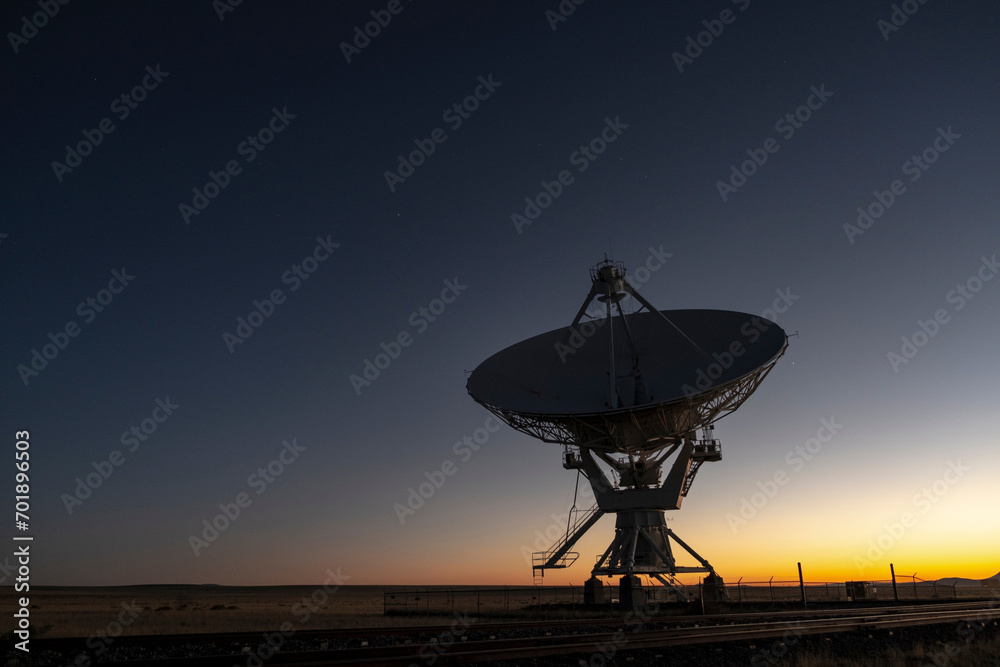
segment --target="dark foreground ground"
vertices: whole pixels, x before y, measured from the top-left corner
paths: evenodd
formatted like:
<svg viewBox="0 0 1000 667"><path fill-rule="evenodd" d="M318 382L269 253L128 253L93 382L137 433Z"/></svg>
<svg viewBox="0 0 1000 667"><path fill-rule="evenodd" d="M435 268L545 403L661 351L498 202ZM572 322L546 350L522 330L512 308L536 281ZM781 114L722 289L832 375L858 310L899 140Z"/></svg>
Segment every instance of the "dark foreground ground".
<svg viewBox="0 0 1000 667"><path fill-rule="evenodd" d="M207 632L270 631L289 621L297 628L320 629L446 624L452 619L445 616L383 615L383 593L397 587L345 586L326 594L317 594L317 587L248 587L148 586L105 588L44 588L31 591L32 654L28 655L15 650L5 651L4 660L7 665L69 665L76 656L44 653L46 637L81 637L110 642L104 659L135 659L129 648L113 646L115 636ZM995 619L900 629L824 635L789 635L777 640L731 642L649 650L629 650L627 635L614 645L598 646L589 654L505 664L564 665L798 665L804 667L860 665L868 666L955 665L1000 665L1000 633ZM480 609L482 622L527 616L519 610ZM442 664L430 652L415 662L420 665ZM11 632L14 620L10 614L3 616L3 634ZM317 650L321 647L289 645L283 650ZM174 646L171 655L182 659L191 655L178 654ZM534 611L532 617L546 617Z"/></svg>

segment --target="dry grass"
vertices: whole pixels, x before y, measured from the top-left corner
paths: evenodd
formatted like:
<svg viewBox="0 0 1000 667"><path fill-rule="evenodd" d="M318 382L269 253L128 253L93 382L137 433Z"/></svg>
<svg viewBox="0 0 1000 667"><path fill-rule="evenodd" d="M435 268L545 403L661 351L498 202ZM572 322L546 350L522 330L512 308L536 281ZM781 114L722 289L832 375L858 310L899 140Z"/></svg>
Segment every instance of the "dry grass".
<svg viewBox="0 0 1000 667"><path fill-rule="evenodd" d="M317 590L314 586L241 588L185 586L152 586L147 587L79 588L33 588L31 598L31 622L36 630L35 637L84 637L103 632L118 632L117 623L123 621L121 635L273 630L286 621L298 628L308 627L316 629L383 625L382 589L377 587L343 587L327 599L325 605L312 603L315 611L304 605ZM13 629L12 616L7 614L0 626L0 635ZM122 605L133 605L141 609L135 619ZM324 595L318 594L317 601L322 603Z"/></svg>
<svg viewBox="0 0 1000 667"><path fill-rule="evenodd" d="M383 594L392 587L366 586L344 586L325 599L321 589L314 586L250 587L177 586L137 586L100 588L46 587L31 590L31 622L35 629L33 637L87 637L100 633L130 635L273 631L286 621L298 629L315 629L447 624L455 620L451 613L383 616ZM481 607L476 611L475 598L462 598L455 606L456 610L472 601L473 614L499 621L504 617L525 617L519 608L532 602L530 595L523 599L511 597L508 606L514 612L505 615L503 599L483 596ZM13 617L7 614L0 623L0 635L13 630ZM134 619L124 609L123 604L142 609ZM550 612L562 618L568 612ZM120 630L116 624L123 620L127 621Z"/></svg>

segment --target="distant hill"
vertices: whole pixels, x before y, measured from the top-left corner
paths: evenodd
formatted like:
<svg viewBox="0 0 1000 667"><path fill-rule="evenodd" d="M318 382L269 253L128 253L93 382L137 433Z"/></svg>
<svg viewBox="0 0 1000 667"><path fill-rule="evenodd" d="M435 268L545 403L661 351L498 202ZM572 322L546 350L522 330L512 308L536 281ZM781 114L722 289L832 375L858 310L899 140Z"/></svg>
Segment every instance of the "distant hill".
<svg viewBox="0 0 1000 667"><path fill-rule="evenodd" d="M963 586L982 586L983 582L989 580L996 580L1000 585L1000 571L995 575L983 580L979 580L955 577L943 578L936 581L938 584L950 586L954 585ZM929 583L934 583L936 582L926 582Z"/></svg>

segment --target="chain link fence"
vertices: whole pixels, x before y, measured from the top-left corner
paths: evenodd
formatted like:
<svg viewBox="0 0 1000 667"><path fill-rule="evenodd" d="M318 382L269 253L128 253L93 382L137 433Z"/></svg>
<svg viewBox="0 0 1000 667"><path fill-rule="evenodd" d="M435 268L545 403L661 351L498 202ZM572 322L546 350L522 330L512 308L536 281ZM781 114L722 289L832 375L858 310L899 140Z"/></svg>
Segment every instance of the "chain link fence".
<svg viewBox="0 0 1000 667"><path fill-rule="evenodd" d="M384 593L383 614L436 615L467 612L479 615L500 615L559 608L613 609L618 603L618 582L610 582L605 587L605 603L584 605L583 586L472 587L428 587L391 590ZM716 601L738 605L785 605L861 602L884 602L983 598L991 593L985 587L898 579L894 588L892 580L876 580L837 582L804 582L801 586L798 580L739 581L726 584L723 597ZM641 587L647 602L685 602L662 586L656 584ZM700 602L702 598L702 583L686 586L688 602ZM710 597L716 597L713 589Z"/></svg>

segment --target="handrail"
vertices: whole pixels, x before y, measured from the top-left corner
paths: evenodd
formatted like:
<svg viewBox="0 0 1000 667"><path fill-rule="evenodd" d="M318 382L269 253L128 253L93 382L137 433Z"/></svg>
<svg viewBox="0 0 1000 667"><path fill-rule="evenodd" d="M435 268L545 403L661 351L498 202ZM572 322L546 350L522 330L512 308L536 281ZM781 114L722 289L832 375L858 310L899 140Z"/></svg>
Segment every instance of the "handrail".
<svg viewBox="0 0 1000 667"><path fill-rule="evenodd" d="M579 557L579 553L568 551L580 536L580 531L597 520L604 513L596 503L586 511L571 510L571 514L575 513L576 517L572 524L568 526L566 534L546 551L533 553L532 563L533 571L542 570L550 568L557 569L566 568L574 564Z"/></svg>

